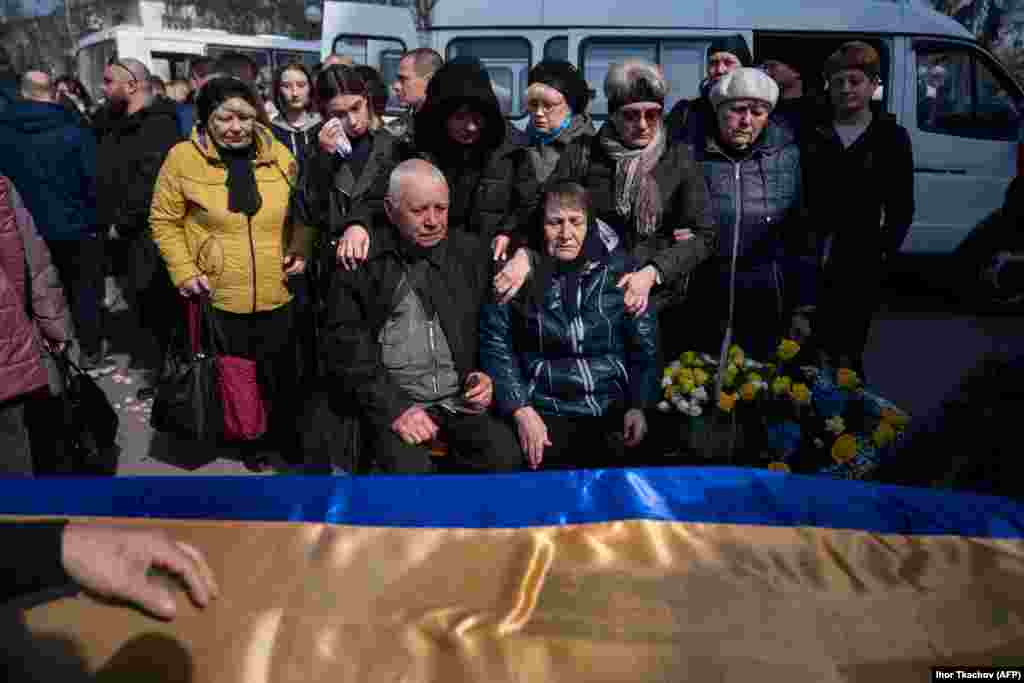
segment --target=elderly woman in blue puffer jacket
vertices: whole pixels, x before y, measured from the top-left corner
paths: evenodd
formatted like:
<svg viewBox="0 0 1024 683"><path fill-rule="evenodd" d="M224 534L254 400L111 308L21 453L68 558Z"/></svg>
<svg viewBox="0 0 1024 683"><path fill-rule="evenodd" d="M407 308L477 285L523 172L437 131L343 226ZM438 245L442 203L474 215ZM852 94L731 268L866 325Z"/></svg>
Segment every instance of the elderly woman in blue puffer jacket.
<svg viewBox="0 0 1024 683"><path fill-rule="evenodd" d="M658 393L657 332L654 313L649 310L635 316L626 311L624 291L616 286L622 277L636 268L613 229L591 217L588 192L573 181L554 182L541 197L542 239L534 239L538 257L532 278L510 303L486 305L481 318L480 367L493 379L497 412L514 420L522 448L532 468L605 466L622 462L625 449L639 445L648 430L644 412Z"/></svg>
<svg viewBox="0 0 1024 683"><path fill-rule="evenodd" d="M808 316L817 297L816 243L804 217L800 152L792 132L768 118L778 99L779 89L771 78L758 69L740 68L720 78L709 93L717 118L717 128L709 132L703 146L693 151L702 169L720 231L719 252L699 268L691 284L688 320L694 325L686 331L694 348L718 354L729 342L738 344L754 357L771 360L779 338L796 327L809 334Z"/></svg>

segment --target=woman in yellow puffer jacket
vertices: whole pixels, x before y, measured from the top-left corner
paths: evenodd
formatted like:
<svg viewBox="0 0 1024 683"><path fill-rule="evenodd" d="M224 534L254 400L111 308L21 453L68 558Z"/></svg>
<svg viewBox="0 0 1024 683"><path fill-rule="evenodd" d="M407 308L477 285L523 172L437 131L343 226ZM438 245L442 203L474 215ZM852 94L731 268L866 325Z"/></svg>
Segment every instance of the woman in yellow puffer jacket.
<svg viewBox="0 0 1024 683"><path fill-rule="evenodd" d="M287 277L303 273L312 242L311 229L292 220L291 190L297 179L297 166L291 154L259 120L259 100L246 84L235 78L217 78L204 85L196 101L197 123L190 140L177 144L168 154L157 181L150 216L151 229L176 288L186 297L209 292L220 353L257 360L265 389L277 407L293 403L295 360L292 300ZM287 432L289 415L280 409L271 413L271 433L279 436ZM263 466L254 459L249 465Z"/></svg>

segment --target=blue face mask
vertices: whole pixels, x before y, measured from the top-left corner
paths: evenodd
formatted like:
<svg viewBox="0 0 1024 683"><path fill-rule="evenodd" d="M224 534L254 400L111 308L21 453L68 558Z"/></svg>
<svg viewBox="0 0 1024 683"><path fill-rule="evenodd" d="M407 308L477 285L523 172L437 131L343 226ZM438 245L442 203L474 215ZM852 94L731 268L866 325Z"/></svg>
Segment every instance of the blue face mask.
<svg viewBox="0 0 1024 683"><path fill-rule="evenodd" d="M539 131L534 126L532 120L528 125L527 130L531 144L547 145L556 139L562 132L568 128L573 118L571 110L565 117L560 125L556 128L546 132Z"/></svg>

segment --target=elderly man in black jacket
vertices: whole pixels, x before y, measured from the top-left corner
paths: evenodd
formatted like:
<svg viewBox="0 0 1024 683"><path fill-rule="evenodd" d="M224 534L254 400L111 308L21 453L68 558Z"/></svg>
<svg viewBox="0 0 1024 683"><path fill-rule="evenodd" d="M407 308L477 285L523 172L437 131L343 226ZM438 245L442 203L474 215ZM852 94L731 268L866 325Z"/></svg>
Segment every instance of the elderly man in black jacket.
<svg viewBox="0 0 1024 683"><path fill-rule="evenodd" d="M356 271L337 271L331 292L325 333L328 372L335 380L335 405L353 401L363 425L369 428L369 442L379 470L397 473L425 473L433 470L429 446L439 440L451 445L451 456L459 467L479 471L515 470L521 467L522 457L510 428L486 414L493 400L493 379L478 369L478 322L481 306L490 290L489 244L463 230L448 230L449 188L442 172L424 160L409 160L399 164L391 174L385 210L389 223L375 228L377 245L364 266Z"/></svg>

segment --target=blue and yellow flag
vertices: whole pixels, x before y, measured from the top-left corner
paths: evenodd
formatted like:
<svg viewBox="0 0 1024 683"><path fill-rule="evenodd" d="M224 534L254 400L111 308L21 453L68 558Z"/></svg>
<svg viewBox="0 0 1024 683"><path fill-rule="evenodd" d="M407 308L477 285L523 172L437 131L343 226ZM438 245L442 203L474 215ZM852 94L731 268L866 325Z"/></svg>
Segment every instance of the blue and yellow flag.
<svg viewBox="0 0 1024 683"><path fill-rule="evenodd" d="M151 671L108 680L208 683L361 682L455 682L794 681L871 683L929 681L931 666L1024 665L1024 505L1004 499L796 476L758 470L661 468L465 476L345 478L166 478L0 481L0 513L20 518L61 516L161 529L204 550L218 578L223 597L202 611L180 597L178 619L164 624L133 610L80 597L64 598L31 609L26 618L33 632L68 638L93 670Z"/></svg>

